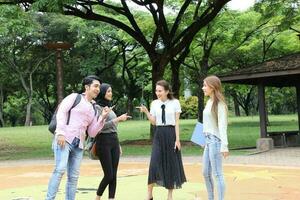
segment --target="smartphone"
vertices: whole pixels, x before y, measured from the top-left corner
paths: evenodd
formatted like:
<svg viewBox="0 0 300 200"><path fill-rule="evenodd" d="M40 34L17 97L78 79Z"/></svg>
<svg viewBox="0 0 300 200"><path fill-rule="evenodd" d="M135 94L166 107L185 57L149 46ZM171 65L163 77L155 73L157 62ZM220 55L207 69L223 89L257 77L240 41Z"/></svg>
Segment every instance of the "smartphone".
<svg viewBox="0 0 300 200"><path fill-rule="evenodd" d="M114 105L110 107L111 111L116 105Z"/></svg>

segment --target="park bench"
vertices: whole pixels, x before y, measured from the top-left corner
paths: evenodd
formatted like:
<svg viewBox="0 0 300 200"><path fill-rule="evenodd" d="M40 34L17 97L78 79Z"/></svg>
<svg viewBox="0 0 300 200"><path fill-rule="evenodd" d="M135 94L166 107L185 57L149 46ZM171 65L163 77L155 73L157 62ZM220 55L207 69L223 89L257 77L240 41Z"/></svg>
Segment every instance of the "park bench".
<svg viewBox="0 0 300 200"><path fill-rule="evenodd" d="M300 136L299 131L275 131L273 132L267 132L267 136L273 139L275 148L276 147L287 147L300 146Z"/></svg>

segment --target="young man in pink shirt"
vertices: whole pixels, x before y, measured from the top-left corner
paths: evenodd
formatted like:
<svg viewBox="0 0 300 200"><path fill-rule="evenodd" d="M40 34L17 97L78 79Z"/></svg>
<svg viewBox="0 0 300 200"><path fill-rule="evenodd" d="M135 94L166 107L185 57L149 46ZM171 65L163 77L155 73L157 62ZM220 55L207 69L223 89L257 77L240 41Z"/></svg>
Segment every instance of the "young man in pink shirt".
<svg viewBox="0 0 300 200"><path fill-rule="evenodd" d="M84 88L85 92L82 94L80 102L71 110L70 114L69 123L67 123L69 112L78 94L77 93L73 93L64 98L59 107L57 113L57 125L52 146L55 158L55 168L49 182L46 200L54 200L63 175L67 170L67 178L65 200L75 200L75 197L79 175L80 166L84 151L83 148L86 132L92 137L95 137L97 134L103 127L105 119L110 111L110 108L106 107L101 113L95 113L92 102L98 95L100 91L101 80L96 76L92 75L84 78L82 84Z"/></svg>

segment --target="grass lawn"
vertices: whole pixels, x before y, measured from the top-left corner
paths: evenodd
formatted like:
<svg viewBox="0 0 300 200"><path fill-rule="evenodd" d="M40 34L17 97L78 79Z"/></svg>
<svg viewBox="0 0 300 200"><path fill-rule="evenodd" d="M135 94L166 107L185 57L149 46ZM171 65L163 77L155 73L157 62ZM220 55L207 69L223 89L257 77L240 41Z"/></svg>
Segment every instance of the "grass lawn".
<svg viewBox="0 0 300 200"><path fill-rule="evenodd" d="M48 126L34 126L32 127L24 127L2 128L0 130L0 160L24 159L39 158L47 158L52 157L51 144L53 135L47 130ZM228 135L231 150L232 149L243 147L254 147L256 143L256 140L259 136L259 119L257 115L252 117L230 117L229 120ZM149 137L149 123L146 121L128 121L119 124L119 135L120 141L148 139ZM298 128L297 115L281 115L277 116L269 116L270 124L269 131L290 130L297 130ZM151 149L151 145L122 145L123 151L123 155L150 155ZM189 141L195 125L196 121L195 119L193 120L180 120L180 136L182 141ZM202 151L199 147L192 145L183 145L182 153L185 155L198 155ZM243 154L248 151L232 151L233 154Z"/></svg>

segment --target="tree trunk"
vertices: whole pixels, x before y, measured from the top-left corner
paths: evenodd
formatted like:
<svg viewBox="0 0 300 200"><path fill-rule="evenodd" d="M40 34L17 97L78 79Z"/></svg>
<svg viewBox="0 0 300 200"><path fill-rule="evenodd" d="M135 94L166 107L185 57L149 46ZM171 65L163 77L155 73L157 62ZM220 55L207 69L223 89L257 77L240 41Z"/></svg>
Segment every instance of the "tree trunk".
<svg viewBox="0 0 300 200"><path fill-rule="evenodd" d="M198 102L198 121L202 123L203 121L203 111L205 107L204 100L204 94L202 90L203 82L204 78L205 79L207 73L206 71L204 76L203 74L198 76L197 84L198 86L197 92Z"/></svg>
<svg viewBox="0 0 300 200"><path fill-rule="evenodd" d="M17 123L17 118L15 117L10 117L10 120L12 127L15 127Z"/></svg>
<svg viewBox="0 0 300 200"><path fill-rule="evenodd" d="M235 112L235 116L241 116L240 111L239 104L235 95L233 95L234 107Z"/></svg>
<svg viewBox="0 0 300 200"><path fill-rule="evenodd" d="M246 116L249 116L249 107L245 105L244 111L245 111Z"/></svg>
<svg viewBox="0 0 300 200"><path fill-rule="evenodd" d="M28 98L28 102L26 106L26 115L25 126L29 126L33 125L31 123L31 115L32 99L32 94L30 94Z"/></svg>
<svg viewBox="0 0 300 200"><path fill-rule="evenodd" d="M4 98L3 91L3 86L4 85L0 84L0 127L4 127L3 111Z"/></svg>
<svg viewBox="0 0 300 200"><path fill-rule="evenodd" d="M133 97L129 94L128 93L127 106L127 114L131 116L133 115L133 109L134 111L133 102Z"/></svg>
<svg viewBox="0 0 300 200"><path fill-rule="evenodd" d="M175 98L179 99L179 93L181 84L179 76L180 76L180 64L182 64L172 59L171 60L170 64L171 62L172 78L172 90Z"/></svg>
<svg viewBox="0 0 300 200"><path fill-rule="evenodd" d="M33 99L33 90L32 77L32 73L30 73L29 78L29 88L27 88L28 101L26 107L26 113L25 126L31 126L32 124L31 118L32 114L31 115L31 110Z"/></svg>
<svg viewBox="0 0 300 200"><path fill-rule="evenodd" d="M25 90L28 97L28 101L26 107L26 117L24 126L30 126L31 118L31 112L32 100L33 96L32 98L33 93L32 86L27 86L24 78L22 74L19 74L20 78L21 81L24 89ZM30 81L32 81L32 77L29 77ZM31 85L33 84L31 83L30 83Z"/></svg>
<svg viewBox="0 0 300 200"><path fill-rule="evenodd" d="M152 69L153 67L152 74L152 94L153 100L157 98L155 93L156 87L156 82L163 79L164 71L165 67L164 66L160 66L160 63L158 62L152 62ZM150 138L152 141L154 137L155 127L156 126L151 125L150 126Z"/></svg>
<svg viewBox="0 0 300 200"><path fill-rule="evenodd" d="M153 70L152 71L152 94L153 100L157 98L155 93L156 87L156 82L163 79L164 71L164 67L160 66L159 62L153 62L152 65Z"/></svg>
<svg viewBox="0 0 300 200"><path fill-rule="evenodd" d="M204 105L204 94L201 88L202 88L202 83L200 86L198 83L198 87L199 87L197 91L199 92L197 92L198 102L198 121L202 123L203 121L203 111L205 106Z"/></svg>
<svg viewBox="0 0 300 200"><path fill-rule="evenodd" d="M198 79L196 80L197 82L198 88L197 92L198 100L198 120L199 122L203 122L203 111L205 107L204 102L204 94L202 90L203 82L204 80L207 76L209 69L209 65L208 60L210 51L205 51L205 48L204 51L205 52L202 58L199 62L199 70L197 73Z"/></svg>
<svg viewBox="0 0 300 200"><path fill-rule="evenodd" d="M184 64L184 62L190 51L189 49L189 45L187 45L184 50L180 55L178 58L174 57L170 60L171 67L172 73L172 89L175 97L179 99L179 94L181 85L180 76L180 67L183 62Z"/></svg>

